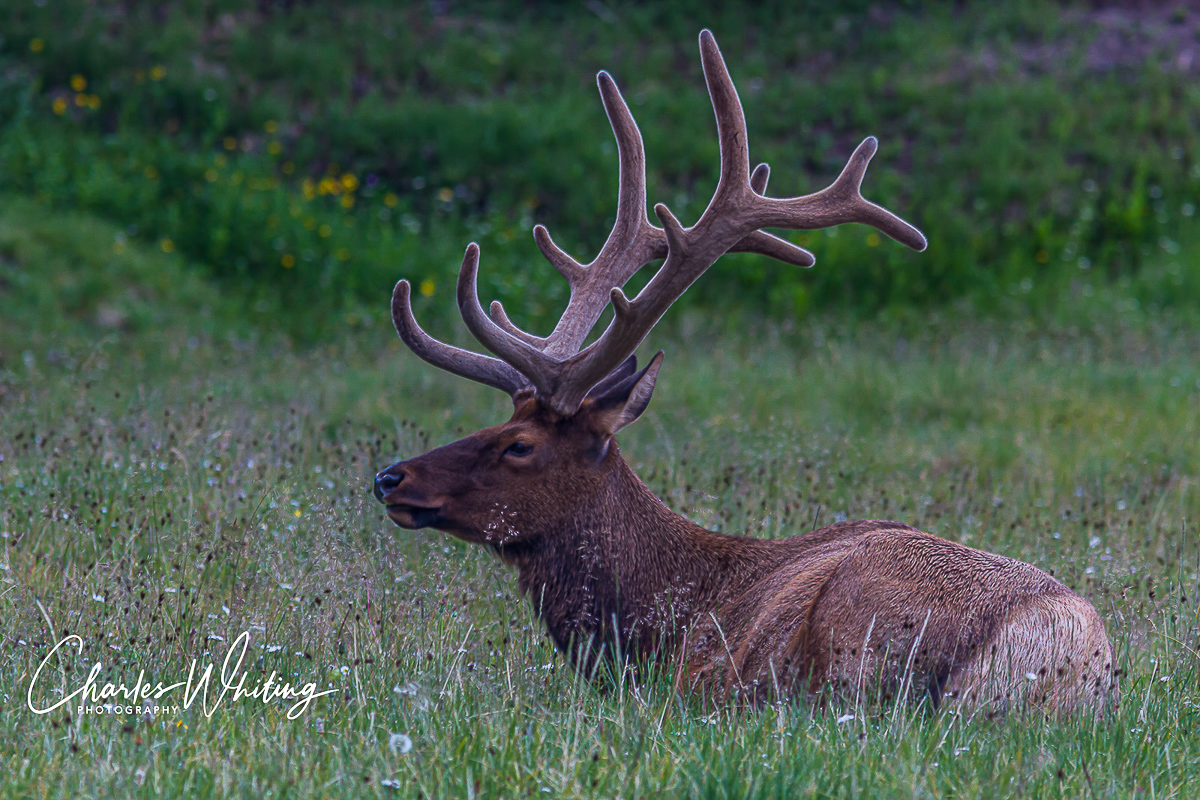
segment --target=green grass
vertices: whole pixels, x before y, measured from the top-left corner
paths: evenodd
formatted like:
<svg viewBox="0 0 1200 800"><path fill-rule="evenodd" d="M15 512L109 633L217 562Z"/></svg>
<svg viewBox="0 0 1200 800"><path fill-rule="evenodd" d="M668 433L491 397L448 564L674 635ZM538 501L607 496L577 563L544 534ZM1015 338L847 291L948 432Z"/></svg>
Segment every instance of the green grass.
<svg viewBox="0 0 1200 800"><path fill-rule="evenodd" d="M646 138L651 202L664 201L687 223L706 205L717 170L716 143L695 45L700 25L713 27L744 99L754 157L773 164L772 192L795 196L831 181L859 140L875 133L882 146L866 182L867 194L923 228L934 246L918 257L859 228L796 235L825 265L810 274L749 258L729 258L683 302L706 309L739 305L784 320L837 310L869 319L962 303L991 314L1052 308L1061 298L1133 281L1146 285L1139 299L1152 309L1194 307L1200 299L1200 277L1183 254L1198 242L1200 85L1180 60L1196 42L1200 14L1187 8L1102 11L1040 0L951 5L831 4L613 4L565 7L500 2L472 5L359 2L337 5L233 2L8 4L0 13L0 170L7 186L58 208L90 210L124 226L129 235L185 255L231 292L306 309L305 324L288 314L279 323L294 335L312 336L315 327L378 323L374 297L402 273L435 295L417 297L421 317L444 325L453 315L444 301L468 240L483 245L482 291L544 325L566 298L566 285L538 256L527 230L542 221L569 250L590 259L611 225L617 187L614 148L592 79L598 68L610 69L625 90Z"/></svg>
<svg viewBox="0 0 1200 800"><path fill-rule="evenodd" d="M0 751L2 796L464 796L1188 797L1200 776L1197 533L1200 510L1200 324L1187 314L1148 314L1125 293L1106 288L1037 323L972 320L967 314L850 325L822 316L798 326L749 322L736 334L717 330L698 312L675 314L647 345L669 352L652 407L621 443L641 477L676 510L719 530L785 537L843 517L888 517L1050 569L1097 606L1117 647L1122 685L1121 706L1105 719L1046 720L1022 716L991 722L911 707L826 708L801 701L755 713L733 710L714 715L675 698L659 681L643 687L581 682L555 653L507 570L483 553L438 534L394 529L367 490L374 469L505 417L507 397L431 369L403 349L388 326L320 330L318 344L296 347L274 329L278 311L199 280L182 258L119 236L112 224L10 198L0 205L0 500ZM147 720L30 713L24 704L32 673L58 637L79 635L85 648L64 660L73 686L95 660L105 663L104 679L181 680L192 660L218 662L239 632L251 632L249 667L336 690L294 721L283 706L229 701L209 718L196 708ZM412 750L389 747L393 733L411 737Z"/></svg>

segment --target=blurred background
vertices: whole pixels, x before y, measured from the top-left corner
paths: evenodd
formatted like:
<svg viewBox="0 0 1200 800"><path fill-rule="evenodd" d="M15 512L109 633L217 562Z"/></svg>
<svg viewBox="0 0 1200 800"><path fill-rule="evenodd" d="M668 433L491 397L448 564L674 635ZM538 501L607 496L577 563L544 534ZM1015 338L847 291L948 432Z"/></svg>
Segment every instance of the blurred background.
<svg viewBox="0 0 1200 800"><path fill-rule="evenodd" d="M414 281L418 318L445 336L457 314L451 293L463 248L472 239L482 245L481 296L501 299L521 323L546 329L566 300L566 282L537 254L529 228L540 222L581 261L593 258L613 222L617 179L615 147L593 80L598 69L609 69L625 93L646 140L650 202L665 202L688 224L710 198L718 166L716 138L695 41L701 26L714 30L745 105L753 159L772 164L771 194L800 195L827 185L866 134L881 140L863 192L919 226L931 241L927 253L915 254L863 226L786 235L815 252L818 267L803 271L755 257L729 256L690 291L682 304L737 321L739 310L787 323L818 313L849 320L1032 316L1069 324L1131 311L1168 316L1191 312L1200 300L1196 207L1200 202L1200 8L1188 3L760 3L519 3L111 2L24 0L0 8L0 180L10 226L47 225L48 215L82 212L113 227L75 245L100 273L62 281L45 301L100 327L137 326L136 312L103 276L134 242L173 255L251 322L261 321L303 341L349 327L386 325L388 294L399 276Z"/></svg>

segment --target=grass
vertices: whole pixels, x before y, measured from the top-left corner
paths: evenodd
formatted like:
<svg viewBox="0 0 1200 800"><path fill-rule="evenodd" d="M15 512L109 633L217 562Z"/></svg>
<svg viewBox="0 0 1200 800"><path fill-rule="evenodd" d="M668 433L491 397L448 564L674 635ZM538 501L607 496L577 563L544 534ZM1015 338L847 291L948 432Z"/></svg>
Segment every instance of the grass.
<svg viewBox="0 0 1200 800"><path fill-rule="evenodd" d="M856 228L794 235L832 268L804 274L747 258L731 258L683 301L698 308L726 308L730 301L781 321L833 310L866 318L966 303L987 313L1045 311L1067 297L1132 281L1146 285L1139 299L1153 309L1195 306L1200 286L1182 254L1197 241L1200 159L1195 137L1200 97L1190 60L1200 16L1187 8L1103 9L1038 1L949 5L836 4L607 4L564 8L522 3L400 5L369 0L337 5L233 2L107 3L10 4L0 12L0 166L7 186L59 209L84 209L120 224L127 235L186 256L231 292L306 309L305 323L285 314L278 324L306 338L317 328L379 323L376 296L398 271L415 281L420 318L447 325L454 309L442 301L469 239L483 245L482 290L543 325L566 298L566 285L537 255L527 230L542 221L568 249L586 258L596 252L611 224L617 190L613 146L592 78L598 69L610 69L623 87L647 140L650 201L666 201L685 223L694 220L707 202L717 170L716 144L694 42L701 24L715 30L744 99L754 157L773 164L772 192L799 195L829 182L864 135L878 134L882 147L868 177L867 194L919 225L936 245L919 257Z"/></svg>
<svg viewBox="0 0 1200 800"><path fill-rule="evenodd" d="M432 531L411 533L391 527L367 491L373 470L506 416L503 395L431 369L405 351L387 326L322 330L318 343L298 347L274 328L273 309L204 282L180 256L126 237L112 224L7 197L0 209L0 588L1 796L29 796L703 796L1187 797L1200 774L1198 604L1200 324L1188 314L1150 314L1114 286L1038 322L980 320L950 311L918 321L848 324L823 316L799 325L747 321L737 335L718 330L699 312L675 314L649 344L669 352L651 410L622 439L625 454L646 482L676 510L719 530L785 537L843 517L891 517L1049 569L1097 606L1118 649L1123 700L1109 718L972 720L919 706L827 708L800 701L758 712L708 712L679 701L663 684L582 683L554 652L509 572L484 554ZM70 687L98 660L107 679L182 680L192 660L218 663L243 630L251 634L247 667L334 690L293 721L284 703L227 702L207 718L198 705L152 718L32 714L24 705L33 673L57 639L77 634L84 646L62 661ZM62 677L53 664L39 700L53 702Z"/></svg>

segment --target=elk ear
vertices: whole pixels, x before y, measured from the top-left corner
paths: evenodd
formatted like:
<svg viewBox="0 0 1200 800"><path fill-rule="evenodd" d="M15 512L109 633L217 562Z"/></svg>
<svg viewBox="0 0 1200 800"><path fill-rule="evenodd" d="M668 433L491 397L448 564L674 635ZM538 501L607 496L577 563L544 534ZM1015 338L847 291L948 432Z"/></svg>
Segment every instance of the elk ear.
<svg viewBox="0 0 1200 800"><path fill-rule="evenodd" d="M595 428L604 434L612 435L638 419L648 406L663 357L661 349L643 370L627 377L614 385L602 394L593 398L590 405L590 411Z"/></svg>
<svg viewBox="0 0 1200 800"><path fill-rule="evenodd" d="M637 360L636 355L631 355L590 390L587 395L588 398L597 398L609 392L612 388L632 375L637 371Z"/></svg>

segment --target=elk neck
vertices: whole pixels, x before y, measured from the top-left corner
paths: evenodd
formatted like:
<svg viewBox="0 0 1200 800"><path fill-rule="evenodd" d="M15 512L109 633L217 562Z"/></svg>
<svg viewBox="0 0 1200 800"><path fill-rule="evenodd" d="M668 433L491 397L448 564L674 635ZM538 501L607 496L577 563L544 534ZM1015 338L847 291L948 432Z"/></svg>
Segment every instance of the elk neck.
<svg viewBox="0 0 1200 800"><path fill-rule="evenodd" d="M565 512L556 520L546 520L540 534L514 547L497 547L500 558L518 569L520 590L528 596L557 646L574 662L588 662L600 649L612 655L614 648L638 661L675 648L684 631L695 621L717 611L726 600L778 562L779 551L766 541L711 532L672 512L635 474L621 456L614 440L602 466L604 477L561 504Z"/></svg>

